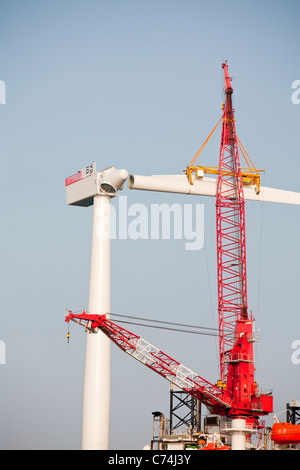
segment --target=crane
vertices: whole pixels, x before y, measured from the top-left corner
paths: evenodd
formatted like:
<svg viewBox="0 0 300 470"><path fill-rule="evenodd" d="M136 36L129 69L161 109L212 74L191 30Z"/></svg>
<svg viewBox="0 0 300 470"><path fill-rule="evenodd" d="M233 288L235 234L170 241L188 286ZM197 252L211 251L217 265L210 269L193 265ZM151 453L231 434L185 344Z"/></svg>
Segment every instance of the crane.
<svg viewBox="0 0 300 470"><path fill-rule="evenodd" d="M242 171L238 148L243 148L237 136L232 98L233 91L226 61L222 65L224 72L224 85L225 101L223 105L222 126L218 170L193 165L199 152L187 168L186 173L190 185L193 185L192 174L194 170L199 177L199 171L217 174L216 203L217 256L219 344L220 378L215 386L140 337L112 322L106 316L109 312L100 314L67 312L66 322L74 321L84 326L92 334L100 330L125 352L196 398L214 413L227 416L232 419L232 449L245 449L245 437L248 432L247 420L254 420L273 411L273 398L271 393L262 393L259 389L254 376L255 371L253 349L253 316L248 311L246 253L244 184L251 184L255 189L256 194L260 193L260 170L249 167L247 171Z"/></svg>
<svg viewBox="0 0 300 470"><path fill-rule="evenodd" d="M250 165L245 156L246 152L237 136L232 98L233 91L226 61L222 65L224 72L224 89L225 99L223 105L222 126L216 194L217 267L218 281L218 308L220 375L219 386L225 389L228 397L233 400L234 405L230 411L230 416L243 416L250 417L253 413L254 398L258 393L254 376L253 333L253 316L248 311L247 285L246 249L244 184L253 184L256 193L260 193L260 170ZM192 184L191 174L203 170L206 174L214 171L199 166L195 167L195 162L202 150L202 147L187 168L186 172ZM261 401L262 410L272 412L272 398L270 394L266 402ZM248 173L242 171L239 153L240 147L248 165Z"/></svg>
<svg viewBox="0 0 300 470"><path fill-rule="evenodd" d="M84 327L87 332L96 334L100 330L116 345L123 351L161 376L177 387L188 393L206 406L211 413L231 417L237 414L249 417L254 421L263 415L267 414L272 411L272 396L267 394L260 394L256 388L250 402L247 405L247 409L241 406L240 401L221 387L211 383L176 360L142 338L108 319L106 314L92 314L88 313L84 310L80 313L67 310L65 320L68 323L72 321ZM245 425L244 427L236 430L232 428L233 434L235 430L239 439L242 434L249 434L251 427ZM240 444L237 444L236 450L240 448Z"/></svg>
<svg viewBox="0 0 300 470"><path fill-rule="evenodd" d="M225 95L225 101L220 150L216 205L217 243L219 331L220 371L222 383L226 384L226 389L229 396L234 397L240 404L238 414L243 407L249 413L251 409L251 398L255 393L254 368L252 329L253 318L249 317L247 295L246 243L245 228L245 203L243 191L243 185L235 124L234 111L232 105L232 89L227 64L223 63L225 83L224 87ZM225 334L225 329L230 332Z"/></svg>
<svg viewBox="0 0 300 470"><path fill-rule="evenodd" d="M122 350L160 375L171 382L172 384L189 393L220 415L226 410L231 407L232 401L222 390L204 379L203 378L163 352L139 336L127 330L108 319L106 315L88 314L83 309L82 313L75 313L68 311L65 318L66 322L74 321L82 326L91 333L96 333L99 329Z"/></svg>

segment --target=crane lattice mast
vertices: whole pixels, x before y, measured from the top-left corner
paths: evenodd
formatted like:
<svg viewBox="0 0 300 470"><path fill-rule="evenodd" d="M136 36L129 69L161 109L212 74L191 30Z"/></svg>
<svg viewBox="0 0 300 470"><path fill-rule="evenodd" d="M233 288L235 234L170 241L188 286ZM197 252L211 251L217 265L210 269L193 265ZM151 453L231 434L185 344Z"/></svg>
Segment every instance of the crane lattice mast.
<svg viewBox="0 0 300 470"><path fill-rule="evenodd" d="M225 102L223 108L223 119L221 139L217 188L216 207L217 253L218 283L218 303L219 325L220 373L222 382L226 383L231 351L236 337L236 327L237 321L248 321L246 258L245 215L245 205L241 169L235 124L234 111L232 104L232 90L227 64L223 62Z"/></svg>

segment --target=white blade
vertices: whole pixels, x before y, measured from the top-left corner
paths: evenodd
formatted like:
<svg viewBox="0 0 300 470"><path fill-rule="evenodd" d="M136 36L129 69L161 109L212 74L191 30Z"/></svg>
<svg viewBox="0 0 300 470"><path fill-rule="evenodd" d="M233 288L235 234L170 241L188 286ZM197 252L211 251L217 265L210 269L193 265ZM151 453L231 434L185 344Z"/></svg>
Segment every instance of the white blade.
<svg viewBox="0 0 300 470"><path fill-rule="evenodd" d="M208 177L198 178L197 177L193 178L193 184L190 183L186 175L154 175L150 176L130 175L129 180L129 188L142 190L163 192L198 195L208 196L212 196L216 197L217 189L217 179ZM244 198L249 200L300 205L300 193L266 187L261 187L259 193L257 193L257 188L252 185L244 185Z"/></svg>

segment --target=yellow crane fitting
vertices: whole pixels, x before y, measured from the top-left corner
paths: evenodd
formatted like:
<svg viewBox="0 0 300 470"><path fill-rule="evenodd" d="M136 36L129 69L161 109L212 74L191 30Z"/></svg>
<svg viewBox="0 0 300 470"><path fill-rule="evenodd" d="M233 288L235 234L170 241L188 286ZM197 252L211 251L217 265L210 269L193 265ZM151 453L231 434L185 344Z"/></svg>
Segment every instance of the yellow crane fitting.
<svg viewBox="0 0 300 470"><path fill-rule="evenodd" d="M195 173L196 177L202 177L206 174L219 174L220 168L216 167L199 165L195 165L195 163L208 142L217 128L221 121L223 117L222 116L209 135L193 158L188 166L184 170L191 184L193 184L192 174ZM253 163L246 151L239 138L237 137L238 146L243 156L247 166L247 168L241 168L241 175L243 184L248 185L252 185L256 186L257 193L261 192L260 191L261 173L266 170L255 168ZM223 171L223 174L228 176L232 173L230 172Z"/></svg>

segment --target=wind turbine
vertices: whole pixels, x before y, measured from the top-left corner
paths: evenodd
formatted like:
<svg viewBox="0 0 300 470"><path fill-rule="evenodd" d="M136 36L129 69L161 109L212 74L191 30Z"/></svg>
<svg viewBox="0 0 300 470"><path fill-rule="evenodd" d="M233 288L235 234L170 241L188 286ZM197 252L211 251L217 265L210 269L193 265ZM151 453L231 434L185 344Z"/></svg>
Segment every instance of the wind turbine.
<svg viewBox="0 0 300 470"><path fill-rule="evenodd" d="M65 180L67 203L71 205L85 207L93 206L93 221L91 251L90 276L88 307L89 313L98 314L105 312L110 312L110 198L118 196L118 190L122 190L128 175L127 170L120 170L110 167L97 173L95 163L84 168ZM82 435L82 450L107 450L109 446L110 412L110 342L102 333L95 335L87 335L86 346L83 400Z"/></svg>

